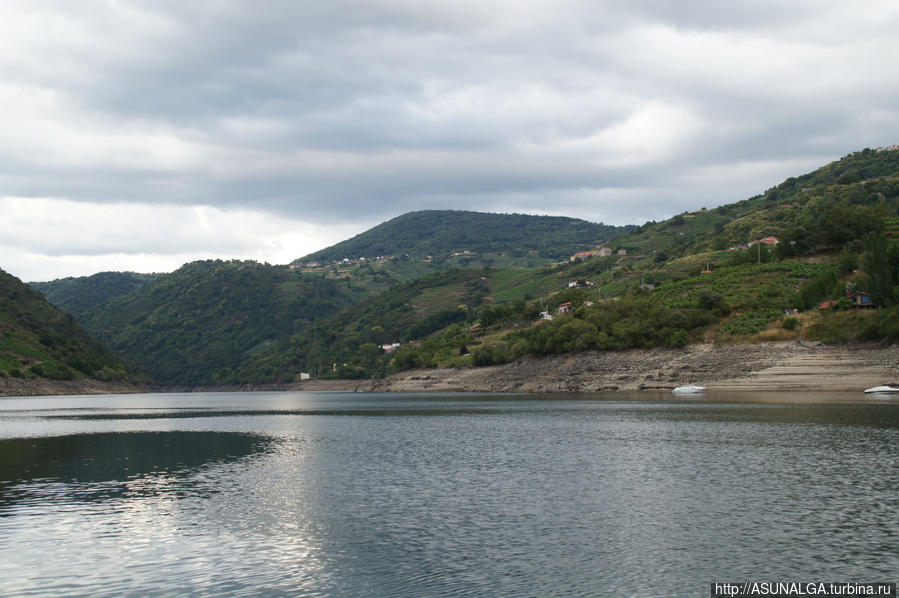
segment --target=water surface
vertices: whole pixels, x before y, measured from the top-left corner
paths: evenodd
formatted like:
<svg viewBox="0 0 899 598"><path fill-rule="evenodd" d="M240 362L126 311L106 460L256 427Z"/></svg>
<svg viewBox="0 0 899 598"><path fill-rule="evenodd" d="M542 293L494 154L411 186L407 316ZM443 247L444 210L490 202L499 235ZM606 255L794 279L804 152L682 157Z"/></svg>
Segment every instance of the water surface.
<svg viewBox="0 0 899 598"><path fill-rule="evenodd" d="M422 596L707 595L709 582L719 580L894 581L899 565L899 402L846 395L737 395L675 400L666 395L395 395L308 392L137 395L0 399L0 595L221 595Z"/></svg>

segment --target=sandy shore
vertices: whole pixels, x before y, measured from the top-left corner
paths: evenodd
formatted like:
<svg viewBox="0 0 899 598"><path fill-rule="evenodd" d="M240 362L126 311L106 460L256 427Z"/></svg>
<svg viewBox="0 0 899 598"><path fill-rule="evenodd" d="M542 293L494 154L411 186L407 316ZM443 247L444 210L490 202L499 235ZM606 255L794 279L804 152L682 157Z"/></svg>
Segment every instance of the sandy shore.
<svg viewBox="0 0 899 598"><path fill-rule="evenodd" d="M577 392L669 390L676 386L694 384L705 386L710 391L782 391L786 390L859 391L869 387L899 381L899 346L859 345L835 347L806 347L793 341L757 344L725 345L701 344L678 349L633 350L616 352L593 352L537 358L526 358L510 364L478 368L409 370L382 380L311 380L298 383L194 388L144 389L125 384L85 380L60 382L44 380L0 379L0 396L127 393L132 392L175 391L353 390L387 392Z"/></svg>
<svg viewBox="0 0 899 598"><path fill-rule="evenodd" d="M340 389L399 392L426 391L517 392L572 392L669 390L676 386L694 384L706 386L710 390L771 391L794 390L841 390L854 391L899 380L899 346L806 347L794 342L778 342L753 345L694 345L681 349L634 350L618 352L595 352L540 358L528 358L505 365L457 370L449 369L410 370L382 380L370 381L308 381L293 387L308 390L336 390Z"/></svg>

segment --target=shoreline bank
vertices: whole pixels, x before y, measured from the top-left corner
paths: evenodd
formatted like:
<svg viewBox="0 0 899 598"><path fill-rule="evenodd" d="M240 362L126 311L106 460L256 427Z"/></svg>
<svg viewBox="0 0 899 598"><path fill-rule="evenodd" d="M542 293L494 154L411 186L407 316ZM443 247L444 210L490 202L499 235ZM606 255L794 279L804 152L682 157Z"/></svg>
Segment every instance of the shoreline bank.
<svg viewBox="0 0 899 598"><path fill-rule="evenodd" d="M90 379L64 380L9 378L0 378L0 397L81 395L92 394L130 394L146 392L151 392L151 388L138 386L123 382L107 382Z"/></svg>
<svg viewBox="0 0 899 598"><path fill-rule="evenodd" d="M610 352L590 352L542 357L528 357L508 364L466 369L439 368L411 370L378 380L313 380L284 384L263 384L205 387L141 387L120 383L107 383L91 380L68 381L0 379L0 396L17 396L159 392L268 391L457 392L519 392L523 393L645 391L669 391L676 386L695 384L704 386L711 391L860 391L866 388L899 380L899 346L864 345L811 347L790 341L766 343L725 345L699 344L677 349L640 349Z"/></svg>
<svg viewBox="0 0 899 598"><path fill-rule="evenodd" d="M580 392L670 390L677 386L693 384L704 386L710 391L804 391L827 390L858 391L899 379L899 347L862 345L838 347L808 347L795 342L776 342L753 345L693 345L680 349L656 349L615 352L596 352L525 359L509 364L464 370L421 370L404 372L371 384L371 391L422 391L563 392Z"/></svg>

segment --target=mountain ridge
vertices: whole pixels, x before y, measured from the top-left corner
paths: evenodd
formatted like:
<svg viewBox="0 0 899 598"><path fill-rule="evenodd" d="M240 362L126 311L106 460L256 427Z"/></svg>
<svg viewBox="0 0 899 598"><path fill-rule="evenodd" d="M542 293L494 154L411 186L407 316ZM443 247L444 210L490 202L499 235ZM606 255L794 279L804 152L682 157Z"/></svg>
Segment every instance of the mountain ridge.
<svg viewBox="0 0 899 598"><path fill-rule="evenodd" d="M499 253L511 251L520 251L536 253L551 259L565 258L578 250L596 246L636 227L631 225L620 227L594 223L579 219L559 216L539 216L520 214L505 214L460 210L419 210L405 213L344 241L294 260L294 264L316 261L334 262L346 259L368 258L406 254L418 257L468 251L474 253ZM422 236L424 230L428 235Z"/></svg>

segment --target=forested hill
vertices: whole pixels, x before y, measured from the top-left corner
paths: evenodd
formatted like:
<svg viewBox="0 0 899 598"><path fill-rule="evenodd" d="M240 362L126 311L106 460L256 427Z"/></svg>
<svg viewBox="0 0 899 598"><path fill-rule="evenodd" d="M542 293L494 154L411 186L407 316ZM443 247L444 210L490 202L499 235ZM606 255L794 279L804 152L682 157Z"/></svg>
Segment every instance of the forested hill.
<svg viewBox="0 0 899 598"><path fill-rule="evenodd" d="M46 301L42 295L10 274L0 270L0 378L45 378L57 380L68 380L82 378L126 381L131 377L125 365L109 351L88 337L74 322L72 316L60 310Z"/></svg>
<svg viewBox="0 0 899 598"><path fill-rule="evenodd" d="M550 259L566 258L578 251L593 248L617 236L635 230L633 226L618 227L593 223L574 218L443 210L427 210L408 213L392 219L348 240L301 258L299 262L327 262L364 257L391 256L407 254L419 257L430 255L436 256L465 251L476 253L533 252Z"/></svg>
<svg viewBox="0 0 899 598"><path fill-rule="evenodd" d="M139 365L158 383L166 385L190 385L217 384L227 379L229 372L250 355L264 348L274 340L301 331L312 322L348 306L353 300L354 289L343 282L301 273L283 266L275 266L248 261L207 260L187 264L170 274L161 275L134 292L113 299L82 314L78 320L92 334Z"/></svg>
<svg viewBox="0 0 899 598"><path fill-rule="evenodd" d="M140 288L155 278L157 274L142 274L131 272L102 272L86 277L69 277L46 282L32 282L28 284L43 294L46 299L64 311L77 315L82 313L97 305L104 303L116 297L127 294Z"/></svg>

